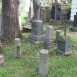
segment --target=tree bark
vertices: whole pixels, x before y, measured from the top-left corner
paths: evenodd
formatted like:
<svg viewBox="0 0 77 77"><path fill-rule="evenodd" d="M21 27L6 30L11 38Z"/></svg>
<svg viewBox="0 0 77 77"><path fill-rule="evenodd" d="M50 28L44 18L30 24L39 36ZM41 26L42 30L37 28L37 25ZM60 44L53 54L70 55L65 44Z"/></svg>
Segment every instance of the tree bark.
<svg viewBox="0 0 77 77"><path fill-rule="evenodd" d="M20 33L19 26L18 12L18 8L19 2L18 0L2 0L2 22L3 34L3 38L6 42L10 42L14 40L14 38L18 37Z"/></svg>

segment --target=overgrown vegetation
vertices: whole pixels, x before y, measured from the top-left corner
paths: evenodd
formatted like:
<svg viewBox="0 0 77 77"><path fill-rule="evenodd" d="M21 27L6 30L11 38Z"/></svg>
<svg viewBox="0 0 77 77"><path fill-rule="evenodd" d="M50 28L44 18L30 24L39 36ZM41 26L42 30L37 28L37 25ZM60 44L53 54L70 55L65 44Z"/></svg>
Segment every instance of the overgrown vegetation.
<svg viewBox="0 0 77 77"><path fill-rule="evenodd" d="M29 33L22 33L23 37L21 39L22 56L20 59L15 59L13 55L13 51L14 51L13 47L13 43L11 43L7 45L3 43L3 47L1 52L3 53L5 58L5 62L4 66L0 67L0 76L3 77L41 77L38 75L39 59L39 51L44 48L43 45L44 44L39 44L37 45L30 42L29 41L28 39ZM57 49L56 51L56 47L55 42L54 43L53 47L49 49L49 63L48 61L49 68L48 77L77 77L77 35L75 33L69 32L68 31L68 35L70 35L72 39L72 52L73 52L71 56L65 56L62 54L56 53ZM55 36L54 38L54 42L55 40Z"/></svg>
<svg viewBox="0 0 77 77"><path fill-rule="evenodd" d="M24 24L26 23L28 17L28 13L24 13L20 16L21 18L21 23Z"/></svg>

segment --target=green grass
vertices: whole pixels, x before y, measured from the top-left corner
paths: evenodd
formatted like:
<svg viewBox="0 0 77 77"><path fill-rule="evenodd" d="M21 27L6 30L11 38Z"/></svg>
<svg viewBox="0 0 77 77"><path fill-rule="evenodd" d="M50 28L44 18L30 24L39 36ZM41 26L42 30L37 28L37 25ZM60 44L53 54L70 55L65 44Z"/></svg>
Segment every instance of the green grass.
<svg viewBox="0 0 77 77"><path fill-rule="evenodd" d="M20 59L15 59L13 55L14 48L13 47L13 43L11 43L7 45L3 43L3 47L1 51L4 55L5 59L5 64L1 67L0 68L0 77L41 77L38 74L39 60L38 55L39 57L39 51L44 48L43 45L44 44L39 44L37 45L30 42L28 40L29 33L25 33L21 34L24 36L21 39L22 56ZM54 48L49 49L49 60L48 64L49 68L48 77L77 77L77 36L75 35L70 36L72 37L72 52L73 52L71 56L67 56L69 57L63 55L63 54L56 53L56 48L55 43L53 47Z"/></svg>
<svg viewBox="0 0 77 77"><path fill-rule="evenodd" d="M24 13L20 16L21 20L21 23L24 24L25 24L28 17L28 13Z"/></svg>

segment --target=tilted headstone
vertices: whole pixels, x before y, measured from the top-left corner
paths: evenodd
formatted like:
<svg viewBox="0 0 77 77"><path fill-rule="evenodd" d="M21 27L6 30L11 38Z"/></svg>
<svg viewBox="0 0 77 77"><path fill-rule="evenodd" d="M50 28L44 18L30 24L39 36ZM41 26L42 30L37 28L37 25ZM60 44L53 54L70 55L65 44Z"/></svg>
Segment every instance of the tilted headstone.
<svg viewBox="0 0 77 77"><path fill-rule="evenodd" d="M21 57L21 48L20 39L19 38L15 38L14 41L14 57L17 58Z"/></svg>
<svg viewBox="0 0 77 77"><path fill-rule="evenodd" d="M53 34L53 27L52 26L48 26L46 30L45 36L44 39L44 46L49 47L51 47L53 40L53 36L52 38Z"/></svg>
<svg viewBox="0 0 77 77"><path fill-rule="evenodd" d="M33 4L34 12L34 20L32 22L31 30L32 28L31 33L29 37L30 41L34 42L35 43L40 43L40 41L42 41L44 36L43 33L44 35L43 28L43 23L40 19L40 7L41 9L40 5L40 1L38 0L33 0Z"/></svg>
<svg viewBox="0 0 77 77"><path fill-rule="evenodd" d="M56 38L57 48L57 52L63 53L65 55L70 55L72 53L71 48L71 38L69 36L65 35L61 35L61 31L57 31L56 34Z"/></svg>
<svg viewBox="0 0 77 77"><path fill-rule="evenodd" d="M42 77L47 77L48 73L48 50L42 49L39 54L39 73L41 76Z"/></svg>
<svg viewBox="0 0 77 77"><path fill-rule="evenodd" d="M4 63L4 59L3 55L0 55L0 65L1 67Z"/></svg>

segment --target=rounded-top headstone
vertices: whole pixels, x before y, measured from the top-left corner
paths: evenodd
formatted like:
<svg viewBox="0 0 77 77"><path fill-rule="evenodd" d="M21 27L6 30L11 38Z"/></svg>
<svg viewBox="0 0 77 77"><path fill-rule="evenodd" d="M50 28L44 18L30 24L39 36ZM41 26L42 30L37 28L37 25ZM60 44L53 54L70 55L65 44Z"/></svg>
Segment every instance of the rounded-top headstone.
<svg viewBox="0 0 77 77"><path fill-rule="evenodd" d="M15 38L14 40L14 44L17 45L21 44L20 43L20 39L19 38Z"/></svg>
<svg viewBox="0 0 77 77"><path fill-rule="evenodd" d="M48 50L44 49L43 48L40 52L40 54L45 55L49 54L48 53Z"/></svg>
<svg viewBox="0 0 77 77"><path fill-rule="evenodd" d="M42 77L46 77L48 73L48 50L43 49L40 51L39 62L39 73Z"/></svg>
<svg viewBox="0 0 77 77"><path fill-rule="evenodd" d="M15 38L14 41L14 57L17 58L21 56L21 48L20 39L19 38Z"/></svg>

